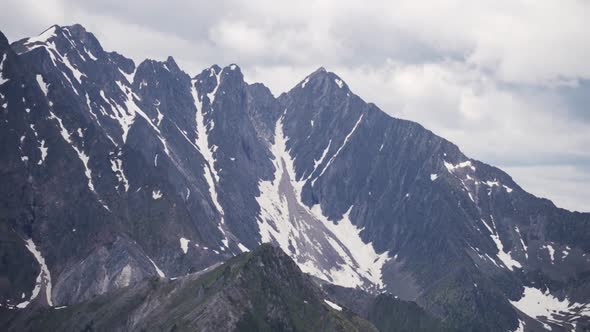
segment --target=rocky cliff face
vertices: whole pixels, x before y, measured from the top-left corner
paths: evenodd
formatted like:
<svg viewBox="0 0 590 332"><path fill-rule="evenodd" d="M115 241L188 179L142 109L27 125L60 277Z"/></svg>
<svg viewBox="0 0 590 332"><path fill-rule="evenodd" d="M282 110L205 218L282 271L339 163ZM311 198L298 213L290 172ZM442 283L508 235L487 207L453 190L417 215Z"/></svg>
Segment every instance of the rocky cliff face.
<svg viewBox="0 0 590 332"><path fill-rule="evenodd" d="M65 27L53 26L38 36L11 43L0 35L0 182L0 240L0 304L8 308L74 304L150 277L171 278L197 271L270 241L282 248L303 271L329 283L377 293L385 291L419 303L424 309L463 330L567 329L584 323L590 315L588 277L590 269L590 215L558 209L550 201L529 195L503 171L465 156L456 146L415 123L391 117L354 94L340 77L321 68L276 99L264 85L245 83L239 66L211 67L191 78L170 58L163 62L146 60L137 66L122 55L104 50L96 38L79 25Z"/></svg>
<svg viewBox="0 0 590 332"><path fill-rule="evenodd" d="M373 325L325 298L325 294L307 276L302 273L294 262L278 248L267 244L259 247L255 252L243 254L229 260L218 267L214 267L173 280L153 278L82 303L59 309L48 308L33 310L10 311L4 317L3 326L13 330L21 330L154 331L376 331Z"/></svg>

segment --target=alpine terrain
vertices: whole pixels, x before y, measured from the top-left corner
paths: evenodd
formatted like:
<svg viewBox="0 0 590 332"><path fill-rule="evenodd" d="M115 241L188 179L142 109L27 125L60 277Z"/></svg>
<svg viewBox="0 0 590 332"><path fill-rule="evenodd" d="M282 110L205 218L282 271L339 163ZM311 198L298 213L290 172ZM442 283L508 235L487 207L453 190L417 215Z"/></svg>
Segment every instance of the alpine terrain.
<svg viewBox="0 0 590 332"><path fill-rule="evenodd" d="M465 156L457 146L411 121L394 118L354 94L339 76L320 67L291 89L276 98L262 83L247 84L238 65L212 66L191 77L170 57L164 61L146 60L138 64L118 53L105 51L95 36L80 25L50 27L39 35L10 43L0 34L0 322L10 330L145 330L434 331L588 331L590 327L590 214L567 211L526 192L502 170Z"/></svg>

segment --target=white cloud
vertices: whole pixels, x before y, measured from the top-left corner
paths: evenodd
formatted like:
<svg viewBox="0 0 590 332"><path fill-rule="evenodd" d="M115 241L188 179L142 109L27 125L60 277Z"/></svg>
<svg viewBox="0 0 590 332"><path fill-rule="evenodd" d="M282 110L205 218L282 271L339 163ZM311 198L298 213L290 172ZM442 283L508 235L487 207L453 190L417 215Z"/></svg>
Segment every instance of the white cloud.
<svg viewBox="0 0 590 332"><path fill-rule="evenodd" d="M559 166L535 166L503 167L513 178L518 183L529 192L540 197L550 198L557 205L563 208L585 212L590 212L588 204L588 197L590 197L590 172L570 165L563 165Z"/></svg>
<svg viewBox="0 0 590 332"><path fill-rule="evenodd" d="M219 47L229 51L252 56L262 56L270 46L268 43L270 40L265 31L259 28L253 27L247 23L239 21L222 21L210 30L210 39Z"/></svg>

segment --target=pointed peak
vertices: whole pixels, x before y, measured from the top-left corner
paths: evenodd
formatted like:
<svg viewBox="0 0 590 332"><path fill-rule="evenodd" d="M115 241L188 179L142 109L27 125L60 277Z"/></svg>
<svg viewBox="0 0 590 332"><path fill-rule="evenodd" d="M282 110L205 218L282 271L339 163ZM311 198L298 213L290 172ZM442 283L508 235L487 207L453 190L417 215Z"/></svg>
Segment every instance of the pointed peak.
<svg viewBox="0 0 590 332"><path fill-rule="evenodd" d="M172 56L168 56L164 64L170 71L180 71L180 69L176 62Z"/></svg>
<svg viewBox="0 0 590 332"><path fill-rule="evenodd" d="M205 69L200 73L193 77L193 80L197 80L204 81L209 80L209 78L215 77L223 74L228 77L238 77L243 82L243 75L240 68L237 64L233 63L229 65L222 68L219 65L215 64Z"/></svg>
<svg viewBox="0 0 590 332"><path fill-rule="evenodd" d="M216 64L213 65L204 71L208 71L210 76L216 75L220 73L222 69L222 68Z"/></svg>
<svg viewBox="0 0 590 332"><path fill-rule="evenodd" d="M332 86L339 89L343 89L348 91L348 86L339 76L332 72L327 71L324 67L320 67L310 74L302 81L295 87L306 88L310 84L314 86Z"/></svg>
<svg viewBox="0 0 590 332"><path fill-rule="evenodd" d="M65 30L71 33L72 35L77 36L83 35L89 32L85 29L85 27L80 24L76 23L71 25L62 27L61 29Z"/></svg>
<svg viewBox="0 0 590 332"><path fill-rule="evenodd" d="M108 55L111 60L115 63L117 64L117 66L127 74L131 74L136 71L134 70L136 69L134 61L116 52L109 52Z"/></svg>
<svg viewBox="0 0 590 332"><path fill-rule="evenodd" d="M241 71L240 67L236 64L233 63L228 66L223 69L225 69L226 68L231 71L236 71L241 72Z"/></svg>
<svg viewBox="0 0 590 332"><path fill-rule="evenodd" d="M326 71L325 67L321 66L309 75L310 76L316 75L323 74L327 73L327 69Z"/></svg>
<svg viewBox="0 0 590 332"><path fill-rule="evenodd" d="M141 62L138 67L138 72L144 73L147 72L155 73L165 71L172 73L177 73L182 71L172 56L168 56L166 60L162 61L151 59L146 59Z"/></svg>
<svg viewBox="0 0 590 332"><path fill-rule="evenodd" d="M221 72L223 73L224 79L229 79L234 82L243 82L244 78L240 68L237 64L231 64L223 68Z"/></svg>
<svg viewBox="0 0 590 332"><path fill-rule="evenodd" d="M59 33L61 33L61 27L57 25L53 25L46 29L38 35L33 37L31 37L24 39L24 44L28 44L26 45L37 43L44 43L48 41L50 39L54 37Z"/></svg>
<svg viewBox="0 0 590 332"><path fill-rule="evenodd" d="M65 52L70 49L76 49L80 54L90 52L89 58L98 58L105 53L100 43L92 33L87 31L82 25L77 24L65 26L53 25L45 30L37 36L22 39L12 44L14 50L19 54L25 53L41 45L56 47L59 52Z"/></svg>

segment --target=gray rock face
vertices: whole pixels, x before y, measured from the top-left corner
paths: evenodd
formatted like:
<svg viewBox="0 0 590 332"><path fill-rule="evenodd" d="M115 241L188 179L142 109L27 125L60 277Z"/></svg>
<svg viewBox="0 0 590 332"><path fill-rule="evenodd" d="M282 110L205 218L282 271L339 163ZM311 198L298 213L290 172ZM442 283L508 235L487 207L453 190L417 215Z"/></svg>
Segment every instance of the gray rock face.
<svg viewBox="0 0 590 332"><path fill-rule="evenodd" d="M295 263L279 249L266 244L253 251L230 259L221 266L182 277L177 280L149 279L91 300L60 309L17 310L0 315L0 323L9 330L61 330L158 331L376 331L372 325L346 309L331 306L325 299L326 295L311 281L310 277L302 274Z"/></svg>
<svg viewBox="0 0 590 332"><path fill-rule="evenodd" d="M337 75L320 68L277 99L261 84L246 84L238 66L212 66L191 79L170 56L165 62L146 60L137 66L123 55L103 50L97 39L80 25L67 27L54 26L38 36L10 44L0 33L0 182L0 230L0 302L3 306L68 305L135 283L149 276L171 278L197 271L266 242L274 242L290 255L303 271L334 284L376 292L387 291L407 300L415 300L430 313L463 330L515 330L518 326L568 328L577 321L579 327L589 317L590 215L558 209L550 201L529 195L503 171L465 156L456 146L415 123L391 117L354 94ZM555 302L568 309L538 317L524 305L527 301L542 302L546 310Z"/></svg>

